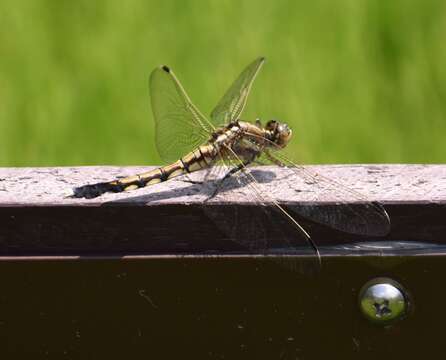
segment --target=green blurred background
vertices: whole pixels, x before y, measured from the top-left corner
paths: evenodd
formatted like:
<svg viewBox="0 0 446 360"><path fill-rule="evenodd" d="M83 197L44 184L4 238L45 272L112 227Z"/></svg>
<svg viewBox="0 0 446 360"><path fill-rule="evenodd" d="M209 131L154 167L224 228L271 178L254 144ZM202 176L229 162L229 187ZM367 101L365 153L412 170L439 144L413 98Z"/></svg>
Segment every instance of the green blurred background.
<svg viewBox="0 0 446 360"><path fill-rule="evenodd" d="M444 162L446 120L446 2L424 0L252 1L117 1L2 0L0 4L0 166L41 166L109 164L160 164L154 143L153 120L149 103L148 78L152 69L163 62L173 68L196 105L208 114L226 89L244 67L257 56L264 55L268 60L256 82L243 118L277 118L289 123L295 134L292 152L305 163Z"/></svg>

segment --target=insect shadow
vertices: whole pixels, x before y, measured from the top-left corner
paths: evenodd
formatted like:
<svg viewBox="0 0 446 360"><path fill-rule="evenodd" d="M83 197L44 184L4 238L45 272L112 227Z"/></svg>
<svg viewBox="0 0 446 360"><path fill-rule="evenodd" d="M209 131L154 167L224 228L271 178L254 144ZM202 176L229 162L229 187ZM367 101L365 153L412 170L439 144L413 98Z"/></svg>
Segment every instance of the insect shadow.
<svg viewBox="0 0 446 360"><path fill-rule="evenodd" d="M238 181L234 175L224 180L220 179L215 179L207 181L196 181L186 177L180 177L168 183L169 184L174 185L179 182L186 183L190 183L190 185L185 187L175 187L168 190L160 191L154 191L153 193L129 197L122 199L107 201L103 203L104 206L117 204L138 202L145 203L155 202L200 194L204 195L208 199L212 198L215 195L246 187L248 185ZM270 183L276 178L276 174L271 171L258 169L254 169L249 171L256 181L260 183ZM155 187L151 187L151 189L155 189Z"/></svg>

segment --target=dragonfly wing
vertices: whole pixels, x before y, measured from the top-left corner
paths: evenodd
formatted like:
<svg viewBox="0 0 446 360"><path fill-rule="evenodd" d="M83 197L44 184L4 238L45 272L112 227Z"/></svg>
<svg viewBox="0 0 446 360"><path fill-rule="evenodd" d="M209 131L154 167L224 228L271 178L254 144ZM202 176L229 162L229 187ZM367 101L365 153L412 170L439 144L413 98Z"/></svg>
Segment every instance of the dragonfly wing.
<svg viewBox="0 0 446 360"><path fill-rule="evenodd" d="M293 211L304 217L316 222L327 225L333 228L349 233L367 236L384 236L390 232L390 219L383 206L369 200L363 195L328 177L313 171L308 167L296 164L278 150L261 156L262 163L280 164L290 171L290 175L285 181L293 190L300 193L304 192L305 202L293 206ZM318 206L323 202L325 206Z"/></svg>
<svg viewBox="0 0 446 360"><path fill-rule="evenodd" d="M179 81L171 69L166 66L162 66L155 69L151 74L149 83L150 89L152 110L154 116L156 132L156 146L159 154L162 159L167 162L171 162L176 160L201 144L207 140L214 129L214 127L192 102Z"/></svg>
<svg viewBox="0 0 446 360"><path fill-rule="evenodd" d="M239 119L240 116L246 104L249 93L250 93L251 87L255 78L265 61L265 57L259 57L249 65L245 69L234 82L226 92L212 112L211 117L212 123L216 126L220 126L228 123L233 120Z"/></svg>
<svg viewBox="0 0 446 360"><path fill-rule="evenodd" d="M268 188L268 184L264 184L257 181L257 170L242 166L240 171L234 173L222 183L221 179L230 171L244 164L234 153L235 157L227 158L220 158L218 165L212 168L215 192L204 204L203 209L208 216L230 239L244 248L256 254L270 255L281 265L291 270L306 274L313 273L319 270L320 262L319 252L308 234L288 211L278 204ZM221 206L227 201L236 203L236 206Z"/></svg>

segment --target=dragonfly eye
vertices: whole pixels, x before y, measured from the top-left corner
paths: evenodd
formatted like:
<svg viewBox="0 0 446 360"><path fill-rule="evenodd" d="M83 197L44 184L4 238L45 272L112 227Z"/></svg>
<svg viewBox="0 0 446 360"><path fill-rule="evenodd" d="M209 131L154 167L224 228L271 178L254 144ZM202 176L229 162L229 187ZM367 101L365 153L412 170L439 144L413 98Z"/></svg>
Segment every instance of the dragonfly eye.
<svg viewBox="0 0 446 360"><path fill-rule="evenodd" d="M279 124L276 128L276 144L280 147L285 147L288 143L290 140L292 136L292 131L288 126L287 124Z"/></svg>
<svg viewBox="0 0 446 360"><path fill-rule="evenodd" d="M278 146L282 148L286 146L288 143L292 135L292 132L288 125L284 123L281 123L275 120L271 120L266 124L265 129L268 130L271 135L270 140L272 141Z"/></svg>
<svg viewBox="0 0 446 360"><path fill-rule="evenodd" d="M275 132L278 125L278 122L275 120L272 120L268 121L265 127L267 130Z"/></svg>

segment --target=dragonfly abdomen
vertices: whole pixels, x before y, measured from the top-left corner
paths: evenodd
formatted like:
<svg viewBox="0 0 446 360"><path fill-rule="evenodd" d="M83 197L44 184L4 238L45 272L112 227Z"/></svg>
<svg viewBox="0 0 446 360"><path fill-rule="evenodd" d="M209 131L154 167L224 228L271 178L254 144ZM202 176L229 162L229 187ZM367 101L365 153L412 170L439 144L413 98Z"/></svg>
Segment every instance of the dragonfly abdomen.
<svg viewBox="0 0 446 360"><path fill-rule="evenodd" d="M119 179L114 180L110 182L99 183L82 186L74 189L74 197L94 198L108 192L112 192L116 193L135 189L157 184L185 174L197 171L210 166L214 161L218 153L216 147L210 143L199 147L172 164L143 173Z"/></svg>
<svg viewBox="0 0 446 360"><path fill-rule="evenodd" d="M119 185L122 186L124 191L132 190L141 187L153 185L179 176L206 168L212 164L217 154L215 147L211 144L207 144L199 147L186 155L177 161L169 165L141 174L114 181Z"/></svg>

